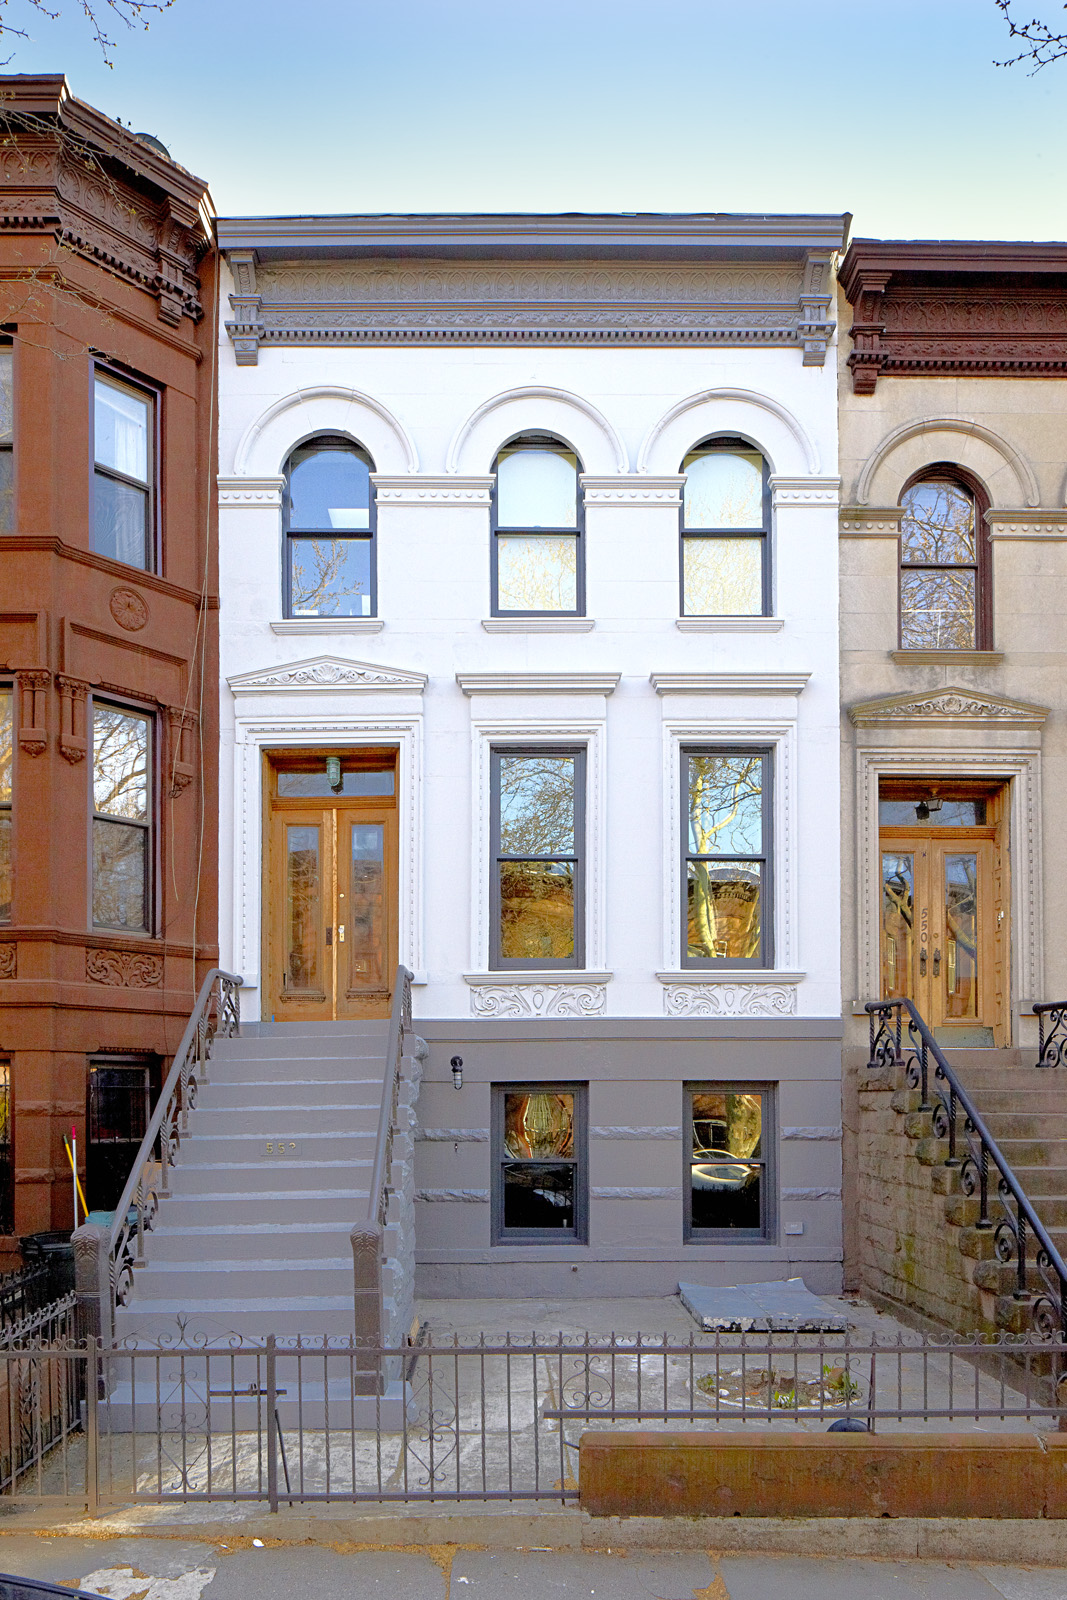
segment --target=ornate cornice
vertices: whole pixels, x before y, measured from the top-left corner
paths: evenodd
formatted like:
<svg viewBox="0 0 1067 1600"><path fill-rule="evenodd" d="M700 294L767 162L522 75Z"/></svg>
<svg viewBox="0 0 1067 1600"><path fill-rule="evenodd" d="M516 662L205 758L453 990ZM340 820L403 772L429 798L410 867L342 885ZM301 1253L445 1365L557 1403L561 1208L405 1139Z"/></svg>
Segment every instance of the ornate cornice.
<svg viewBox="0 0 1067 1600"><path fill-rule="evenodd" d="M1047 540L1067 540L1067 509L1048 509L1026 508L992 510L984 514L991 540L1013 539L1026 540L1040 539Z"/></svg>
<svg viewBox="0 0 1067 1600"><path fill-rule="evenodd" d="M899 538L903 507L873 508L853 505L839 507L839 527L841 536L889 537Z"/></svg>
<svg viewBox="0 0 1067 1600"><path fill-rule="evenodd" d="M174 328L186 317L198 322L203 313L197 263L211 246L211 205L206 185L101 114L71 98L61 77L6 79L0 117L5 139L0 154L0 183L6 195L0 226L5 234L36 236L69 250L156 297L158 319Z"/></svg>
<svg viewBox="0 0 1067 1600"><path fill-rule="evenodd" d="M422 694L428 678L423 674L324 655L306 660L232 676L226 681L234 694L274 693L290 691L301 692L399 691Z"/></svg>
<svg viewBox="0 0 1067 1600"><path fill-rule="evenodd" d="M830 289L832 250L812 249L786 263L727 263L509 260L361 259L261 263L254 249L228 251L235 282L229 331L238 365L255 365L260 347L270 345L441 343L659 344L782 345L802 348L806 365L822 365L834 330Z"/></svg>
<svg viewBox="0 0 1067 1600"><path fill-rule="evenodd" d="M841 478L812 475L796 477L772 474L770 480L774 509L786 507L837 508L841 485Z"/></svg>
<svg viewBox="0 0 1067 1600"><path fill-rule="evenodd" d="M855 314L850 332L853 348L848 360L855 394L874 394L879 375L918 376L937 374L1062 376L1067 370L1067 250L1062 246L1002 246L864 241L854 241L842 266L840 281Z"/></svg>
<svg viewBox="0 0 1067 1600"><path fill-rule="evenodd" d="M581 479L586 507L634 507L645 511L651 506L659 506L676 510L681 504L681 492L685 482L684 475L655 476L642 474L632 475L598 476L583 474Z"/></svg>
<svg viewBox="0 0 1067 1600"><path fill-rule="evenodd" d="M1037 705L956 687L948 687L932 691L888 696L857 703L847 709L850 719L856 727L905 722L966 723L992 723L996 725L1035 728L1042 726L1048 717L1048 709Z"/></svg>

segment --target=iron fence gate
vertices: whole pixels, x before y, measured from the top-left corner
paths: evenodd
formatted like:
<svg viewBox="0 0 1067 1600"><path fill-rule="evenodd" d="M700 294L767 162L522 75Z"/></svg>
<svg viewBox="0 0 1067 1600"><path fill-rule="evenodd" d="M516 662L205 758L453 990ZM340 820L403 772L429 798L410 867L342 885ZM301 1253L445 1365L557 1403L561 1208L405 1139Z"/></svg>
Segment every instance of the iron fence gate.
<svg viewBox="0 0 1067 1600"><path fill-rule="evenodd" d="M285 1502L547 1500L565 1503L578 1499L580 1433L614 1427L725 1430L785 1427L825 1431L831 1424L885 1430L1057 1429L1067 1424L1067 1343L1004 1337L994 1340L750 1334L693 1335L687 1340L641 1336L431 1339L400 1349L329 1339L228 1339L103 1349L95 1340L0 1344L0 1393L4 1399L0 1493L18 1500L106 1505L173 1502L260 1502L275 1510Z"/></svg>

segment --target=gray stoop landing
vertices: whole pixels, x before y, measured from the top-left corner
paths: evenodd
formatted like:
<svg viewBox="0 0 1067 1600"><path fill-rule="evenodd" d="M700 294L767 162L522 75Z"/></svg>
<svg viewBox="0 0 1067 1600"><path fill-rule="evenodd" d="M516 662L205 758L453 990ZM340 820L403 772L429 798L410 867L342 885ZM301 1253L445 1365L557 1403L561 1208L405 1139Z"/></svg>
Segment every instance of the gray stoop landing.
<svg viewBox="0 0 1067 1600"><path fill-rule="evenodd" d="M181 1326L187 1338L292 1336L348 1338L354 1331L353 1267L349 1233L365 1213L383 1085L388 1026L385 1022L265 1026L215 1043L209 1070L171 1176L171 1195L162 1201L128 1305L115 1311L115 1341L173 1339Z"/></svg>

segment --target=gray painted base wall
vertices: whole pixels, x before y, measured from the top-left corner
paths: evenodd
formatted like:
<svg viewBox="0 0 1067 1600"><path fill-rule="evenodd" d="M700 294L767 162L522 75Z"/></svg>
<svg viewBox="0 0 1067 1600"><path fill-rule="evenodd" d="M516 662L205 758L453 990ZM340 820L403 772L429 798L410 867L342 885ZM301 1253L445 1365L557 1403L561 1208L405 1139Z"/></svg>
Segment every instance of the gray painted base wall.
<svg viewBox="0 0 1067 1600"><path fill-rule="evenodd" d="M680 1278L710 1285L800 1276L815 1293L840 1293L842 1281L841 1132L841 1019L600 1019L518 1023L420 1020L417 1028L430 1047L418 1108L420 1136L416 1151L417 1292L428 1297L601 1297L672 1293ZM491 1085L524 1081L588 1083L589 1235L586 1245L492 1245L491 1240ZM770 1241L687 1244L683 1241L683 1086L703 1082L749 1082L771 1085L776 1098L774 1233ZM463 1057L463 1088L456 1092L449 1063L453 1054Z"/></svg>

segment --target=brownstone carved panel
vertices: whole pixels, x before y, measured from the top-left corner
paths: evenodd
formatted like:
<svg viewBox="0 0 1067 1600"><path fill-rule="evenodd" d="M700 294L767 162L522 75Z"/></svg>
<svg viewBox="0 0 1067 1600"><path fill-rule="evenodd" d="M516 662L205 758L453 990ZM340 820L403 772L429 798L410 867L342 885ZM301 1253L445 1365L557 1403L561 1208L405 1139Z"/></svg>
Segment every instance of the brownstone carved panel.
<svg viewBox="0 0 1067 1600"><path fill-rule="evenodd" d="M17 945L12 942L0 944L0 980L13 979L17 978Z"/></svg>
<svg viewBox="0 0 1067 1600"><path fill-rule="evenodd" d="M86 976L89 981L110 986L123 986L142 989L160 987L163 975L163 961L161 956L147 952L129 952L95 948L86 949Z"/></svg>

